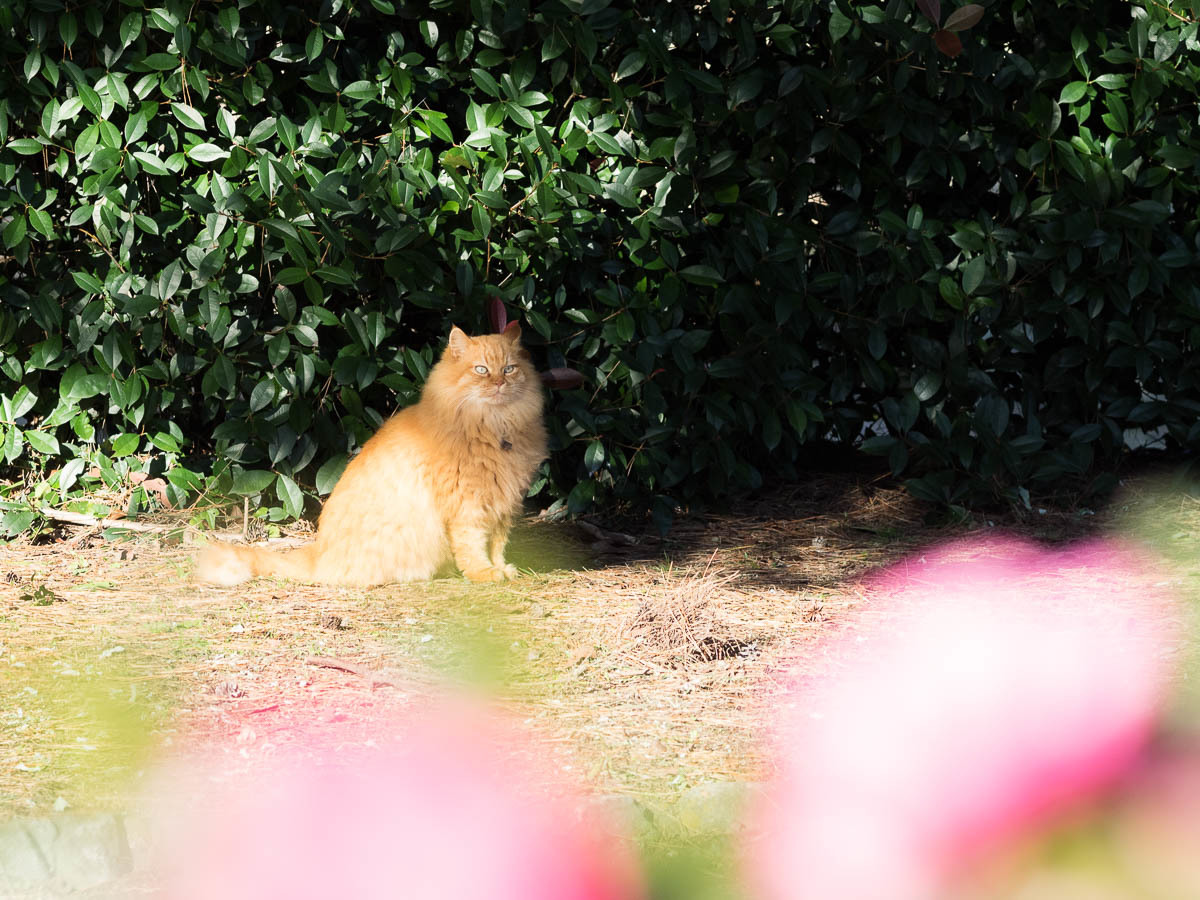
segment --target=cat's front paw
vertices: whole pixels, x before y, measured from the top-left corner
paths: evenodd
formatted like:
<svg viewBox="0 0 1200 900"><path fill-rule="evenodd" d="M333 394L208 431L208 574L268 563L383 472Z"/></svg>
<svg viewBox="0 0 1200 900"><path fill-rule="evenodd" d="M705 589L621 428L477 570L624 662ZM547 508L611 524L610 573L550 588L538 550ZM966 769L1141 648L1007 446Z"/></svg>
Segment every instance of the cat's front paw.
<svg viewBox="0 0 1200 900"><path fill-rule="evenodd" d="M487 567L476 569L468 569L463 572L464 576L469 580L475 582L498 582L506 580L507 574L505 569L494 567Z"/></svg>
<svg viewBox="0 0 1200 900"><path fill-rule="evenodd" d="M506 578L510 580L516 579L520 577L520 573L516 566L507 563L500 567Z"/></svg>

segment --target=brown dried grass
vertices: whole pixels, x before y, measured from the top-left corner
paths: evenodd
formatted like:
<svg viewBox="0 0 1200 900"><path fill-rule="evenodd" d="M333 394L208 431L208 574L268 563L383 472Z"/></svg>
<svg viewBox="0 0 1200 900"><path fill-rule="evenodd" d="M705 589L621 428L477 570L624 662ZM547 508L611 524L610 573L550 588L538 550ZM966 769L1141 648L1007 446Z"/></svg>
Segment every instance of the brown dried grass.
<svg viewBox="0 0 1200 900"><path fill-rule="evenodd" d="M63 529L54 544L0 546L0 807L22 812L44 810L61 795L76 808L117 803L138 766L121 760L121 747L170 748L197 736L229 745L229 767L252 769L314 730L333 747L370 739L375 729L452 681L481 687L527 722L553 757L603 791L664 800L703 780L761 778L763 725L783 674L806 664L820 640L863 598L857 583L864 574L947 532L922 525L926 509L898 490L851 476L823 476L734 513L682 519L665 542L624 523L634 542L533 520L515 538L515 561L535 573L501 586L471 585L457 578L367 591L264 581L226 590L190 583L192 548L146 539L116 544L86 530ZM88 680L130 701L138 733L111 738L112 754L80 752L79 737L99 746L102 728L76 704L59 702L72 679ZM31 585L43 585L60 599L42 607L24 599ZM351 672L309 663L311 657L335 657L353 665ZM3 714L23 703L23 720ZM81 675L63 676L58 661Z"/></svg>

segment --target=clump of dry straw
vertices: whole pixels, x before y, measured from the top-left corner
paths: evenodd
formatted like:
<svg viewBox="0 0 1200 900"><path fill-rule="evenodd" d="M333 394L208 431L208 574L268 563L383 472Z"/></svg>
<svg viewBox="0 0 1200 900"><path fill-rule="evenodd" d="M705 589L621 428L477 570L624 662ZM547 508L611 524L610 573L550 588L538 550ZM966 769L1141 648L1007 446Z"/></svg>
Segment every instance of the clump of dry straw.
<svg viewBox="0 0 1200 900"><path fill-rule="evenodd" d="M736 656L743 646L724 619L719 601L724 586L735 580L738 576L719 569L711 569L711 559L704 569L681 578L667 578L668 590L651 594L642 600L623 625L622 634L636 654L661 665L678 666L693 661L707 661Z"/></svg>

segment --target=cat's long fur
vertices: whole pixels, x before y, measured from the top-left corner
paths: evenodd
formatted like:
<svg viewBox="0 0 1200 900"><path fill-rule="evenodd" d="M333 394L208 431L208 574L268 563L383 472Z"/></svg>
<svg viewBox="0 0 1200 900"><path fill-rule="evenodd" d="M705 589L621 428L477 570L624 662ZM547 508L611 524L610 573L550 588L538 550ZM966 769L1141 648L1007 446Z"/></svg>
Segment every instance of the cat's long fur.
<svg viewBox="0 0 1200 900"><path fill-rule="evenodd" d="M349 463L321 512L315 541L288 553L247 546L213 545L203 551L197 563L198 579L229 586L259 575L276 575L297 580L342 585L367 585L428 579L452 560L470 580L497 581L517 576L516 568L505 562L504 550L513 517L518 512L538 464L546 456L546 434L542 418L544 398L540 378L519 342L520 327L511 322L503 334L472 337L453 327L445 352L431 371L418 403L393 415Z"/></svg>

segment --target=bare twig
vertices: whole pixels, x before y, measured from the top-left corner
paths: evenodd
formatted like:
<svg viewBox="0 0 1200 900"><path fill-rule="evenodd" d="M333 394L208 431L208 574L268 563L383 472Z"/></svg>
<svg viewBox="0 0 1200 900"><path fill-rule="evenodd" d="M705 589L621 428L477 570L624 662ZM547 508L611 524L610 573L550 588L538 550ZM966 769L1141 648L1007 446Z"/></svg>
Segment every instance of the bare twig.
<svg viewBox="0 0 1200 900"><path fill-rule="evenodd" d="M335 657L310 656L305 659L306 664L321 667L335 669L357 675L369 681L373 687L380 685L395 686L395 683L376 671Z"/></svg>
<svg viewBox="0 0 1200 900"><path fill-rule="evenodd" d="M190 526L183 524L175 525L145 522L122 518L105 518L46 507L38 508L39 514L53 521L89 528L117 528L140 533L170 533L188 530ZM240 533L209 532L205 532L207 539L229 543L247 542L246 537ZM277 537L264 540L259 543L282 547L298 546L307 542L303 539L288 537Z"/></svg>
<svg viewBox="0 0 1200 900"><path fill-rule="evenodd" d="M579 518L575 523L580 529L595 539L615 544L636 545L645 542L657 542L657 538L651 537L641 541L637 538L626 533L609 531Z"/></svg>
<svg viewBox="0 0 1200 900"><path fill-rule="evenodd" d="M128 520L129 519L100 518L90 515L43 507L38 510L39 514L51 520L79 526L104 528L111 527L146 533L162 533L179 530L179 526L174 526Z"/></svg>

